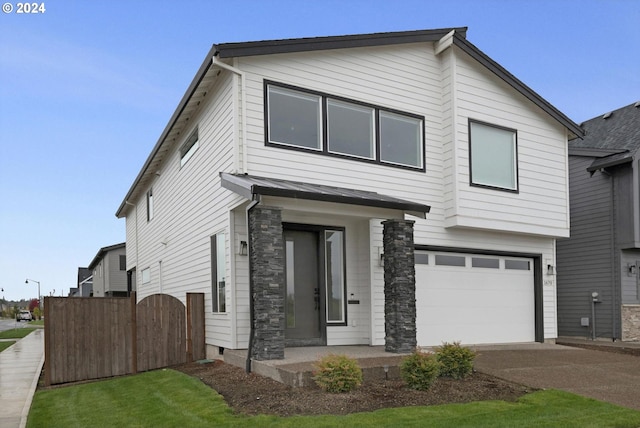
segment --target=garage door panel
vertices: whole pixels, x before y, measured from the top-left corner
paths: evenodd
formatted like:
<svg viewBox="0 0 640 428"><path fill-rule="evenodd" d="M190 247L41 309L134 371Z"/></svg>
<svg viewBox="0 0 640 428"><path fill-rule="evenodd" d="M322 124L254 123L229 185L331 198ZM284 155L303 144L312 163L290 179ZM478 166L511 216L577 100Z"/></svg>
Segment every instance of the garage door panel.
<svg viewBox="0 0 640 428"><path fill-rule="evenodd" d="M417 337L419 346L432 346L439 345L443 342L460 341L467 344L528 342L535 340L535 327L533 271L529 270L504 270L504 259L500 263L500 269L471 267L471 256L467 255L466 267L423 265L416 265ZM531 260L528 266L534 266Z"/></svg>

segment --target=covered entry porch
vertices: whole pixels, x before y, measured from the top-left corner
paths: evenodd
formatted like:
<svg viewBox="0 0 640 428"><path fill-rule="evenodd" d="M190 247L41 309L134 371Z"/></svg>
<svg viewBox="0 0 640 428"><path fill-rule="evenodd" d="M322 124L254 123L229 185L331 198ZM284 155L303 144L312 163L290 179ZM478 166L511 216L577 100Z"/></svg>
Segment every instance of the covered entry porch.
<svg viewBox="0 0 640 428"><path fill-rule="evenodd" d="M406 213L424 218L429 206L371 192L283 180L222 173L222 185L251 201L241 209L246 212L246 229L249 253L250 334L245 355L247 370L251 370L251 361L280 360L285 359L285 351L295 346L358 345L383 345L386 352L409 353L416 345L415 269L414 262L413 221L404 219ZM310 327L308 320L317 317L319 322ZM359 322L366 321L364 328Z"/></svg>

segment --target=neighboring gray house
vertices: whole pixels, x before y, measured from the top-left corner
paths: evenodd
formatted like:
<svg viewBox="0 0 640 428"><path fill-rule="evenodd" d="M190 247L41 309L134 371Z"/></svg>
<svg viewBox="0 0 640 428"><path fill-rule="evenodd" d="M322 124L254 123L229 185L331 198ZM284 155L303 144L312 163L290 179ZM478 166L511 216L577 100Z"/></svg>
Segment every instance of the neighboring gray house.
<svg viewBox="0 0 640 428"><path fill-rule="evenodd" d="M640 101L585 122L583 126L587 135L582 139L570 140L569 162L570 173L571 238L557 241L558 328L559 336L584 336L617 340L640 340L640 282L638 273L640 265Z"/></svg>
<svg viewBox="0 0 640 428"><path fill-rule="evenodd" d="M123 297L129 295L127 283L126 260L126 246L124 242L123 243L101 248L98 252L89 266L88 269L92 271L93 285L93 297Z"/></svg>
<svg viewBox="0 0 640 428"><path fill-rule="evenodd" d="M93 273L91 269L82 267L78 267L78 271L77 288L74 297L93 297Z"/></svg>
<svg viewBox="0 0 640 428"><path fill-rule="evenodd" d="M568 138L582 135L582 129L467 40L465 27L444 29L224 44L212 47L115 215L126 220L127 268L138 281L138 300L160 292L185 301L187 292L205 293L206 344L209 357L225 349L248 349L248 359L282 359L285 346L383 345L394 353L456 340L466 344L554 341L557 336L555 275L555 239L569 237Z"/></svg>

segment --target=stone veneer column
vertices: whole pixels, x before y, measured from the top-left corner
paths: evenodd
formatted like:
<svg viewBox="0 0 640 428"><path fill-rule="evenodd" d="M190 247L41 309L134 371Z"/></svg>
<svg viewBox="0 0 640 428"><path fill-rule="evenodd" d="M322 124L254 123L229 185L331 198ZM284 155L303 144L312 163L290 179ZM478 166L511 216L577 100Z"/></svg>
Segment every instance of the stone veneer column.
<svg viewBox="0 0 640 428"><path fill-rule="evenodd" d="M403 353L411 353L417 345L416 336L415 270L413 229L414 221L404 220L388 220L383 222L384 268L385 321L385 348L386 352Z"/></svg>
<svg viewBox="0 0 640 428"><path fill-rule="evenodd" d="M255 332L252 349L252 357L256 360L284 359L285 331L285 305L284 298L285 276L285 259L281 210L277 208L258 205L249 211L250 280L252 284L254 297L253 308L253 316Z"/></svg>

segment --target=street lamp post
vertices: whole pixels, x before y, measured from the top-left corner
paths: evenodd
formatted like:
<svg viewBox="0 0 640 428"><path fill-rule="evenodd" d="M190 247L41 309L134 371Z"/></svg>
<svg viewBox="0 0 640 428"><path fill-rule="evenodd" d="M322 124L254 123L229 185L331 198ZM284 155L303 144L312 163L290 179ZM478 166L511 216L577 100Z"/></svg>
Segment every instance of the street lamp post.
<svg viewBox="0 0 640 428"><path fill-rule="evenodd" d="M30 281L38 284L38 307L41 311L41 303L40 286L40 282L35 280L29 279L28 278L25 280L25 284L28 284Z"/></svg>

